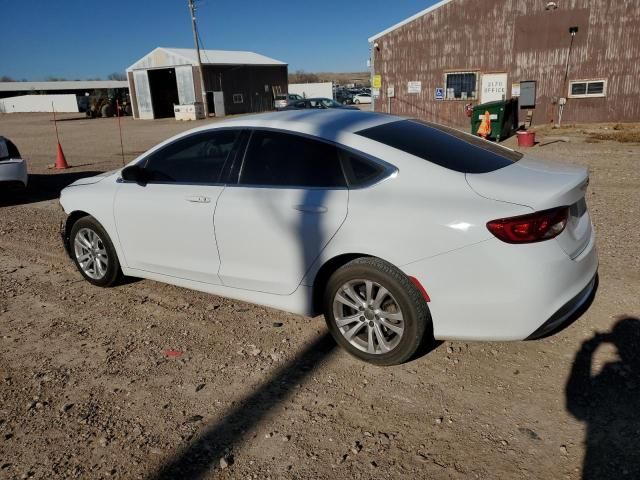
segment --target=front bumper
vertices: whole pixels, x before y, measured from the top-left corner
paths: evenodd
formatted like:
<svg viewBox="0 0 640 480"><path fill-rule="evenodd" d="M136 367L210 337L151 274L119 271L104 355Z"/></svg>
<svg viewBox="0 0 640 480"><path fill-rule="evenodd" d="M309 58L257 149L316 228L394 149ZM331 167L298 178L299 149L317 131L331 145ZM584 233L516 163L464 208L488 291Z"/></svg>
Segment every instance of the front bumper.
<svg viewBox="0 0 640 480"><path fill-rule="evenodd" d="M511 245L492 239L428 259L403 266L402 271L419 279L431 298L430 306L435 339L470 340L522 340L547 334L568 319L580 306L587 303L584 298L597 273L598 263L595 236L592 231L590 242L578 257L572 260L555 240L525 245Z"/></svg>
<svg viewBox="0 0 640 480"><path fill-rule="evenodd" d="M59 222L59 234L65 251L70 258L72 258L69 239L69 232L67 232L67 222L68 218L65 213L64 215L61 214Z"/></svg>

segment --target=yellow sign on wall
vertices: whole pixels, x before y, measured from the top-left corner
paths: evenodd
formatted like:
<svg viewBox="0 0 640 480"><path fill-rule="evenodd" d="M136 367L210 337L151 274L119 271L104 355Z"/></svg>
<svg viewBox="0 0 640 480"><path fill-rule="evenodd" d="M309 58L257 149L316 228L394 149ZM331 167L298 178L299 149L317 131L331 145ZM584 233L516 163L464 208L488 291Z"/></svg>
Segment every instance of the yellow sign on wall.
<svg viewBox="0 0 640 480"><path fill-rule="evenodd" d="M374 75L373 78L372 84L372 88L376 88L377 89L381 88L382 84L382 79L381 75Z"/></svg>

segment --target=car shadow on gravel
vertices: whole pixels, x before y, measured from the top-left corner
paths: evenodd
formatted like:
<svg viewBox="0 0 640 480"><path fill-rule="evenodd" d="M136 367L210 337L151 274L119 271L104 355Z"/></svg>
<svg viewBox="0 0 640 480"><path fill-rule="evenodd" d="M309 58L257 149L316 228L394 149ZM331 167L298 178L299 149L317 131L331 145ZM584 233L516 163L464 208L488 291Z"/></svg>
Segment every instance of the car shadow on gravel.
<svg viewBox="0 0 640 480"><path fill-rule="evenodd" d="M219 467L221 458L228 464L233 464L233 449L241 444L244 436L262 420L277 406L286 400L299 384L310 375L338 348L329 333L325 334L308 345L291 361L274 371L271 377L253 393L242 400L219 421L205 428L195 440L174 458L163 465L155 472L148 476L148 480L165 480L174 479L193 480L202 478L211 470Z"/></svg>
<svg viewBox="0 0 640 480"><path fill-rule="evenodd" d="M586 423L585 455L583 465L583 480L630 479L640 479L640 318L622 315L617 321L609 333L599 333L584 342L576 355L566 387L566 409L577 419ZM592 364L599 366L599 362L594 362L594 357L598 349L607 343L617 348L618 359L605 364L592 375Z"/></svg>
<svg viewBox="0 0 640 480"><path fill-rule="evenodd" d="M58 198L62 189L77 180L82 178L94 176L104 172L101 171L76 171L71 172L44 174L30 174L27 189L16 189L0 190L0 207L21 205L50 200Z"/></svg>

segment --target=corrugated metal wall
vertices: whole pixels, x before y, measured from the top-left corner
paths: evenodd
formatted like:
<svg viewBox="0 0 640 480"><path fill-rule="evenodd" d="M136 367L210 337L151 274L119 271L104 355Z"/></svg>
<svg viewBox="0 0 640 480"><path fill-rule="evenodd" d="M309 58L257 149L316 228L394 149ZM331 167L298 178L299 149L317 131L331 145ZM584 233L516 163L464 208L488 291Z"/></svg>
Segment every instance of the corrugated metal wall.
<svg viewBox="0 0 640 480"><path fill-rule="evenodd" d="M567 96L568 88L564 87L565 66L570 42L569 26L579 26L571 54L568 79L607 79L607 93L606 97L569 99L563 115L563 122L640 121L640 2L635 0L556 0L558 9L544 10L548 0L454 0L449 3L377 39L379 49L371 48L375 73L382 75L381 97L376 101L376 111L387 111L386 88L395 87L395 97L391 99L391 112L454 125L468 125L469 121L464 112L465 103L477 104L478 100L435 100L435 87L445 87L445 73L455 71L475 71L479 73L504 72L508 74L507 85L509 98L512 83L527 80L537 80L537 106L534 112L534 123L557 122L558 98ZM408 93L409 81L422 81L422 93Z"/></svg>
<svg viewBox="0 0 640 480"><path fill-rule="evenodd" d="M204 67L206 91L224 91L225 108L226 114L234 114L269 111L273 109L273 99L272 88L276 86L286 93L288 82L288 66L255 66L251 65L243 66L212 66L206 65ZM242 96L242 102L237 102L241 98L237 96L234 103L234 94Z"/></svg>

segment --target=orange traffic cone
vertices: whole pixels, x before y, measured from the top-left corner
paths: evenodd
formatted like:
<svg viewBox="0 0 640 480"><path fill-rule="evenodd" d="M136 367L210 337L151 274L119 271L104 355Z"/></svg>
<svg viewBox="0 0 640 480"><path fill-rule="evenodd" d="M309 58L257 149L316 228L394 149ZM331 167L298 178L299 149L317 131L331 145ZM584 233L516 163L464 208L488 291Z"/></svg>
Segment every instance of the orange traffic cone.
<svg viewBox="0 0 640 480"><path fill-rule="evenodd" d="M491 132L491 124L490 115L489 111L485 111L485 113L483 117L477 133L479 136L486 139L490 134Z"/></svg>
<svg viewBox="0 0 640 480"><path fill-rule="evenodd" d="M57 155L54 169L65 169L69 168L69 166L67 162L60 143L58 141L57 148Z"/></svg>

